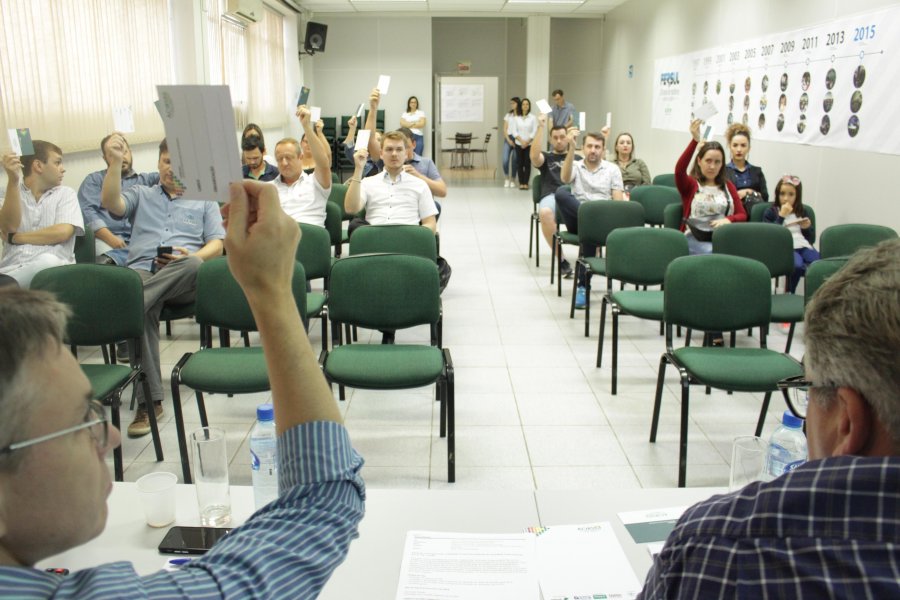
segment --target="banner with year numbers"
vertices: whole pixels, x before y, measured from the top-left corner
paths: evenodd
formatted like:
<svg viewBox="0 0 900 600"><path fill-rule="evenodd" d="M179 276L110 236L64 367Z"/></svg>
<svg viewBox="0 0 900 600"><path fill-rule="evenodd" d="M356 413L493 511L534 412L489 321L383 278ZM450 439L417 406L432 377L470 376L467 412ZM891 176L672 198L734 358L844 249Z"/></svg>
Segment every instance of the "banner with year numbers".
<svg viewBox="0 0 900 600"><path fill-rule="evenodd" d="M719 112L709 120L716 133L722 133L731 122L742 122L751 128L754 139L789 142L900 155L900 101L900 6L842 18L822 24L677 56L656 59L652 127L687 132L694 110L707 102L713 103Z"/></svg>

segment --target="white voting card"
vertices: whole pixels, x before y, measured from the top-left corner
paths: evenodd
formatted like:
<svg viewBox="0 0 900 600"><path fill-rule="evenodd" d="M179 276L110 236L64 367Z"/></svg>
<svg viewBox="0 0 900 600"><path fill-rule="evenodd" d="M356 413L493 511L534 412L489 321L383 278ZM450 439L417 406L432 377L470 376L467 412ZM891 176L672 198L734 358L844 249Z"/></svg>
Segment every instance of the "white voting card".
<svg viewBox="0 0 900 600"><path fill-rule="evenodd" d="M607 129L611 128L612 114L611 112L607 112L606 117L606 122L605 126Z"/></svg>
<svg viewBox="0 0 900 600"><path fill-rule="evenodd" d="M387 95L389 89L391 78L389 75L380 75L376 86L382 96Z"/></svg>
<svg viewBox="0 0 900 600"><path fill-rule="evenodd" d="M698 108L694 112L695 118L704 121L706 121L718 113L718 111L714 104L709 102L703 104Z"/></svg>
<svg viewBox="0 0 900 600"><path fill-rule="evenodd" d="M365 107L365 103L360 103L356 113L357 119L358 120L362 119L362 118L364 114Z"/></svg>
<svg viewBox="0 0 900 600"><path fill-rule="evenodd" d="M641 589L641 584L635 575L626 555L616 536L611 523L600 522L590 524L551 526L536 530L536 560L540 585L544 600L565 600L575 598L619 598L623 600L635 598Z"/></svg>
<svg viewBox="0 0 900 600"><path fill-rule="evenodd" d="M354 149L357 150L363 149L367 149L369 143L371 132L369 129L361 129L357 131L355 145Z"/></svg>
<svg viewBox="0 0 900 600"><path fill-rule="evenodd" d="M133 111L131 106L124 106L113 109L114 130L121 133L131 133L135 131Z"/></svg>
<svg viewBox="0 0 900 600"><path fill-rule="evenodd" d="M586 131L586 113L584 112L580 112L579 115L579 123L578 127L580 131Z"/></svg>
<svg viewBox="0 0 900 600"><path fill-rule="evenodd" d="M224 204L229 198L228 183L242 181L241 166L234 134L236 130L229 86L182 85L178 86L157 86L160 103L159 107L165 128L172 167L175 177L185 186L184 197L191 199L217 201Z"/></svg>
<svg viewBox="0 0 900 600"><path fill-rule="evenodd" d="M546 99L539 99L536 103L537 107L542 114L548 114L552 112L552 109Z"/></svg>
<svg viewBox="0 0 900 600"><path fill-rule="evenodd" d="M310 107L310 120L313 125L321 118L321 111L322 111L321 107L317 107L313 106L314 107Z"/></svg>
<svg viewBox="0 0 900 600"><path fill-rule="evenodd" d="M440 599L445 600L539 600L539 590L534 567L534 537L530 534L482 534L411 531L407 533L396 600Z"/></svg>

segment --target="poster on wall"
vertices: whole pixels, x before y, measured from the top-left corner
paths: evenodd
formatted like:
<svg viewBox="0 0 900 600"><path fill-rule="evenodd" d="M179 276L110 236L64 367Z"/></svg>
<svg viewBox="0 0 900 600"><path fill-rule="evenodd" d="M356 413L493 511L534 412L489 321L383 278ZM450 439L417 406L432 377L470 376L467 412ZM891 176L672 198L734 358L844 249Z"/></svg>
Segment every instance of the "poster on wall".
<svg viewBox="0 0 900 600"><path fill-rule="evenodd" d="M463 122L467 123L474 122L481 123L484 119L484 86L480 84L445 84L441 83L441 114L443 122Z"/></svg>
<svg viewBox="0 0 900 600"><path fill-rule="evenodd" d="M723 132L733 121L748 125L757 139L895 154L900 154L900 135L895 135L900 112L897 84L900 80L900 6L839 19L821 25L769 35L728 45L655 60L652 127L686 132L696 110L710 102L719 111L709 122L717 132Z"/></svg>

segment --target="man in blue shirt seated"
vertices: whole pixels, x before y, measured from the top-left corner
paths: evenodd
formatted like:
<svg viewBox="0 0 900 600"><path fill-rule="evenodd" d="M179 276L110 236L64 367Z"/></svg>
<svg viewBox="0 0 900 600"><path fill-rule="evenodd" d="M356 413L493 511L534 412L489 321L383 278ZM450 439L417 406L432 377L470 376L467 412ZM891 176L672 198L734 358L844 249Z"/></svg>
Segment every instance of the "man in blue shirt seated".
<svg viewBox="0 0 900 600"><path fill-rule="evenodd" d="M275 179L279 174L278 169L263 159L266 151L264 143L261 137L251 134L244 138L241 144L242 154L244 165L242 169L244 179L254 179L260 181L270 181Z"/></svg>
<svg viewBox="0 0 900 600"><path fill-rule="evenodd" d="M115 135L108 141L109 168L104 179L101 195L102 205L113 217L130 219L133 224L127 266L135 270L143 279L145 320L141 356L157 417L162 415L163 391L159 357L159 317L165 303L182 304L194 302L197 272L202 261L222 255L224 231L218 206L214 202L180 199L181 189L176 184L165 139L159 144L159 184L152 187L135 185L123 191L121 183L121 166L125 153L125 142L121 136ZM143 390L140 386L137 392L139 407L128 430L129 437L140 437L150 432L149 418L144 407Z"/></svg>
<svg viewBox="0 0 900 600"><path fill-rule="evenodd" d="M0 594L18 598L62 597L83 599L123 597L160 598L315 598L346 554L364 513L364 485L359 473L363 462L351 446L338 409L303 329L290 286L300 228L280 209L275 187L255 182L232 183L227 242L229 267L244 291L259 327L270 379L278 434L279 496L205 554L174 571L139 577L130 562L119 561L76 572L64 577L32 568L35 563L89 541L103 530L107 517L106 499L112 488L105 455L121 441L119 431L108 422L102 407L91 402L91 388L74 357L62 343L67 309L48 294L15 289L0 290L0 565Z"/></svg>
<svg viewBox="0 0 900 600"><path fill-rule="evenodd" d="M90 173L83 181L78 191L78 199L84 218L85 227L94 231L97 262L125 266L128 254L128 245L131 235L132 224L129 219L113 217L108 211L101 206L101 189L107 169ZM132 152L124 136L120 136L126 147L121 166L121 185L124 190L134 185L152 186L159 183L159 173L136 173L133 169ZM110 134L103 138L100 144L101 155L108 168L110 160L107 151L107 144L114 134Z"/></svg>
<svg viewBox="0 0 900 600"><path fill-rule="evenodd" d="M900 598L900 377L900 322L896 308L900 305L900 239L857 252L848 264L824 283L805 310L805 376L778 384L789 392L790 409L805 418L810 461L769 483L756 482L732 494L713 497L686 510L650 569L641 598Z"/></svg>

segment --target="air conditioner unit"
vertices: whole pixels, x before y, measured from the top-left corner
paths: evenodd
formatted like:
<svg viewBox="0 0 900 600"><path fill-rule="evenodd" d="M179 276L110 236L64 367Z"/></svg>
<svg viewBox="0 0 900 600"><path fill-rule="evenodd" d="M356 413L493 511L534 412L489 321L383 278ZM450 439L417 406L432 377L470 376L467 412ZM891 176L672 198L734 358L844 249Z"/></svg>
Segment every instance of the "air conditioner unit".
<svg viewBox="0 0 900 600"><path fill-rule="evenodd" d="M247 23L254 23L260 20L263 16L263 0L227 0L226 7L226 16Z"/></svg>

